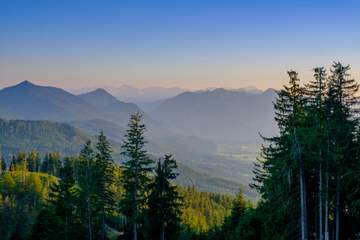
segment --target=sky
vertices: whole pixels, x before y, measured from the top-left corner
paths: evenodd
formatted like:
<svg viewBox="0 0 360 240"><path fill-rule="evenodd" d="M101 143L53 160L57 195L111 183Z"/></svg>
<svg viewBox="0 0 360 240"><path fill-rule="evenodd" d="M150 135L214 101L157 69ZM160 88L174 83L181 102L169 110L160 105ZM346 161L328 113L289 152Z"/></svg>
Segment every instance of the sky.
<svg viewBox="0 0 360 240"><path fill-rule="evenodd" d="M101 86L120 86L124 84L142 88L151 86L178 87L189 89L198 89L214 87L237 88L253 86L262 89L279 87L287 81L286 71L290 69L297 70L304 82L311 78L311 69L316 66L329 67L333 61L339 61L352 66L352 75L360 80L360 0L249 0L245 1L213 0L27 0L0 0L0 87L12 85L26 79L38 84L74 89Z"/></svg>

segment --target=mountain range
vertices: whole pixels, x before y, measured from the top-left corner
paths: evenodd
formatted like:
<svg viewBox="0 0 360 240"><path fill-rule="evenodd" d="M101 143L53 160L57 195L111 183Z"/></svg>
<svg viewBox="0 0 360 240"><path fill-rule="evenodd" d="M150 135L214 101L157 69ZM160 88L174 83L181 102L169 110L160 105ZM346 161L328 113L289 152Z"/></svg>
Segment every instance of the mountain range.
<svg viewBox="0 0 360 240"><path fill-rule="evenodd" d="M131 86L127 85L123 85L119 87L112 87L106 86L100 87L107 91L117 98L123 101L129 102L140 103L147 103L156 101L173 97L181 93L187 91L183 89L178 87L154 87L138 88ZM89 92L94 90L94 88L81 88L83 89L72 90L76 94L80 94Z"/></svg>
<svg viewBox="0 0 360 240"><path fill-rule="evenodd" d="M28 81L24 81L12 87L5 88L0 91L0 112L4 117L14 119L37 120L41 120L62 121L66 122L78 120L84 120L104 118L116 121L127 119L129 114L142 111L134 104L121 102L105 92L106 91L99 90L86 94L78 96L70 93L62 89L53 87L38 86Z"/></svg>
<svg viewBox="0 0 360 240"><path fill-rule="evenodd" d="M0 125L0 145L8 152L33 149L39 149L43 151L61 151L67 154L72 154L77 151L83 142L102 131L110 138L116 149L115 154L118 154L130 114L141 112L148 127L146 136L149 141L148 148L149 153L154 156L159 156L170 153L174 154L182 169L187 172L181 179L182 182L195 183L204 189L217 191L222 188L228 192L236 192L240 183L246 186L251 182L253 162L257 158L260 139L258 132L270 137L277 132L273 119L272 101L276 98L276 91L271 89L264 91L243 89L239 90L216 89L193 92L184 92L170 98L155 102L152 109L145 111L133 103L121 101L104 89L96 89L89 92L76 95L59 88L35 85L28 81L24 81L14 86L0 90L0 118L9 119L28 120L22 122L4 121ZM14 124L21 131L14 133L14 138L8 137ZM248 188L246 194L256 196ZM52 133L57 137L51 138Z"/></svg>
<svg viewBox="0 0 360 240"><path fill-rule="evenodd" d="M276 91L273 89L269 89L263 92L257 91L216 89L212 90L191 92L185 92L174 97L163 101L149 114L154 118L167 124L176 129L180 132L218 141L240 141L245 142L252 141L252 142L260 140L259 133L266 136L272 136L278 132L274 121L273 102L276 97Z"/></svg>

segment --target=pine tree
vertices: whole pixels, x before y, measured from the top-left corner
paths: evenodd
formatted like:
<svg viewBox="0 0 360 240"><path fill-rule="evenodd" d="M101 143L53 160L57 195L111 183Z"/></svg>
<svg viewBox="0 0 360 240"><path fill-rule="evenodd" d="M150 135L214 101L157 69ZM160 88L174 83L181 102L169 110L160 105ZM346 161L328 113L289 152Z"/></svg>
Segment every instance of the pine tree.
<svg viewBox="0 0 360 240"><path fill-rule="evenodd" d="M265 203L270 202L273 204L263 204L263 211L268 213L270 218L274 220L270 222L265 222L265 227L269 236L276 236L287 239L292 238L298 234L298 229L303 240L308 238L307 228L308 224L306 194L305 167L304 144L306 138L304 128L305 105L304 90L299 84L298 74L294 71L289 71L289 85L284 87L278 94L278 97L274 105L275 111L275 120L277 121L280 132L280 136L271 138L263 138L269 143L262 148L262 156L254 171L258 175L254 178L259 183L252 185L257 187L262 195ZM274 224L278 226L278 229L271 228ZM300 221L297 221L295 216L300 216Z"/></svg>
<svg viewBox="0 0 360 240"><path fill-rule="evenodd" d="M97 199L97 207L100 213L101 231L101 239L105 239L106 235L105 222L105 216L110 213L113 208L114 204L114 194L110 188L114 181L114 165L111 154L112 152L109 142L102 131L98 137L98 141L96 147L97 151L95 165L95 184Z"/></svg>
<svg viewBox="0 0 360 240"><path fill-rule="evenodd" d="M81 222L83 223L84 229L86 229L86 238L90 240L96 239L95 233L96 225L96 219L97 215L96 202L97 200L95 178L96 167L95 162L95 154L93 149L91 145L91 141L87 141L80 153L79 159L78 174L78 181L77 181L79 189L79 201Z"/></svg>
<svg viewBox="0 0 360 240"><path fill-rule="evenodd" d="M132 236L134 240L138 240L138 224L142 221L141 216L143 215L146 202L146 194L151 179L149 175L154 167L152 167L153 161L149 158L145 149L144 149L146 142L144 138L146 127L141 121L142 116L139 113L131 116L124 142L122 146L122 155L124 158L122 182L125 190L124 196L121 203L122 211L129 220L132 227Z"/></svg>
<svg viewBox="0 0 360 240"><path fill-rule="evenodd" d="M29 155L28 153L28 168L30 172L38 172L40 169L40 164L41 166L40 160L39 153L34 151L31 151Z"/></svg>
<svg viewBox="0 0 360 240"><path fill-rule="evenodd" d="M338 62L334 62L332 67L329 82L327 101L327 111L329 118L330 130L331 134L329 136L329 155L331 160L330 165L332 176L334 179L333 183L335 187L335 198L333 202L335 206L335 232L336 240L341 239L341 216L343 213L344 198L340 195L343 187L342 180L347 171L347 166L351 166L354 157L350 156L354 147L355 131L358 122L356 117L355 119L353 114L357 112L356 103L357 105L357 99L356 94L360 86L349 75L350 66L345 66Z"/></svg>
<svg viewBox="0 0 360 240"><path fill-rule="evenodd" d="M308 160L313 161L312 169L317 169L318 175L313 177L318 179L318 187L317 191L314 189L308 189L310 197L316 195L317 195L318 199L314 198L307 202L313 203L318 201L318 229L319 239L323 239L323 225L323 211L324 205L323 192L324 164L327 170L327 164L325 156L327 146L326 142L327 128L325 105L327 90L327 75L326 70L322 67L318 67L314 69L314 79L305 85L306 89L306 95L307 109L308 113L306 117L306 122L308 122L307 131L306 135L308 135L306 143L307 144L306 153ZM316 218L309 226L311 227L311 231L316 232L315 226L317 226ZM316 213L316 208L313 208L313 211L309 211L312 213ZM313 214L315 219L316 215L317 214Z"/></svg>
<svg viewBox="0 0 360 240"><path fill-rule="evenodd" d="M0 175L2 175L7 169L6 163L4 159L0 156Z"/></svg>
<svg viewBox="0 0 360 240"><path fill-rule="evenodd" d="M172 181L175 180L178 174L176 173L177 165L175 159L170 155L165 155L163 161L160 158L155 169L155 176L154 180L150 185L150 192L148 206L149 204L148 215L148 220L150 224L150 234L149 238L153 239L160 238L160 240L170 239L174 239L177 233L180 221L181 209L181 204L180 202L181 198L177 190L177 188Z"/></svg>
<svg viewBox="0 0 360 240"><path fill-rule="evenodd" d="M41 210L34 223L28 238L30 240L62 240L64 239L62 234L59 234L60 227L61 225L61 221L59 217L49 208L45 208Z"/></svg>
<svg viewBox="0 0 360 240"><path fill-rule="evenodd" d="M49 195L49 202L53 205L55 213L61 220L61 233L56 233L62 235L65 240L74 239L75 232L76 228L75 221L75 213L77 194L77 189L75 185L75 181L73 177L73 170L71 165L69 161L65 161L64 166L60 169L59 173L60 179L58 183L54 183L50 188L51 191Z"/></svg>

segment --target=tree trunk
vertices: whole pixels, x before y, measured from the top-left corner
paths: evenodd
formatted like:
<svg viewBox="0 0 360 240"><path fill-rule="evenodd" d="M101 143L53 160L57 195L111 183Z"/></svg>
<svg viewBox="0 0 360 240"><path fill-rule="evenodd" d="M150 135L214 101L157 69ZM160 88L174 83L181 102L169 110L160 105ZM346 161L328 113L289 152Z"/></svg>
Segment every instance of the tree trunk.
<svg viewBox="0 0 360 240"><path fill-rule="evenodd" d="M324 238L325 240L329 240L329 216L328 199L328 193L329 179L328 172L326 175L326 190L325 207L324 205L325 209L325 227L324 234L325 234Z"/></svg>
<svg viewBox="0 0 360 240"><path fill-rule="evenodd" d="M137 240L137 224L135 221L133 224L133 240Z"/></svg>
<svg viewBox="0 0 360 240"><path fill-rule="evenodd" d="M303 166L300 166L300 192L301 210L301 232L302 240L306 240L308 239L307 228L307 217L306 200L305 183Z"/></svg>
<svg viewBox="0 0 360 240"><path fill-rule="evenodd" d="M336 196L336 240L339 240L340 238L340 213L341 215L340 206L340 180L339 173L337 173L337 179Z"/></svg>
<svg viewBox="0 0 360 240"><path fill-rule="evenodd" d="M320 155L319 178L319 240L322 240L323 238L323 217L322 200L322 169L321 156L321 152L320 150Z"/></svg>
<svg viewBox="0 0 360 240"><path fill-rule="evenodd" d="M90 208L89 199L88 202L87 207L88 215L87 213L88 217L88 228L89 240L92 240L92 234L91 221L91 217Z"/></svg>
<svg viewBox="0 0 360 240"><path fill-rule="evenodd" d="M137 213L138 215L137 207L138 209L137 204L137 195L136 197L137 192L137 188L135 187L133 190L133 197L132 195L134 204L133 209L134 207L133 212L134 213L133 220L133 240L137 240ZM136 182L137 184L137 179Z"/></svg>
<svg viewBox="0 0 360 240"><path fill-rule="evenodd" d="M105 214L103 209L102 212L102 234L101 239L104 240L105 238L106 233L105 232Z"/></svg>
<svg viewBox="0 0 360 240"><path fill-rule="evenodd" d="M162 224L161 229L161 231L160 240L165 240L165 229L164 224Z"/></svg>
<svg viewBox="0 0 360 240"><path fill-rule="evenodd" d="M294 129L294 138L297 149L297 157L299 161L299 172L300 192L300 202L301 220L300 218L301 224L301 239L303 240L307 240L308 238L307 223L307 217L306 196L306 186L304 174L304 161L303 161L301 148L297 138L296 129Z"/></svg>
<svg viewBox="0 0 360 240"><path fill-rule="evenodd" d="M66 212L65 217L65 240L68 240L68 217Z"/></svg>

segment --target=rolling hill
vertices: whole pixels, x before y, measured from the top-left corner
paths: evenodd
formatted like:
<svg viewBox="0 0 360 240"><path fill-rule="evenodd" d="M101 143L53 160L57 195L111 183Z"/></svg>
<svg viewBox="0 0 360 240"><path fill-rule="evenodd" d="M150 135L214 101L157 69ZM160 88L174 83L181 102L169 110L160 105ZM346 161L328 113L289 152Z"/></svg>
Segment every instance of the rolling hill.
<svg viewBox="0 0 360 240"><path fill-rule="evenodd" d="M30 151L35 150L43 153L57 151L65 155L74 155L78 153L82 146L87 140L92 139L91 135L88 134L65 123L59 123L46 121L16 120L6 120L0 119L0 149L4 157L8 158L13 154L15 154L21 151Z"/></svg>

